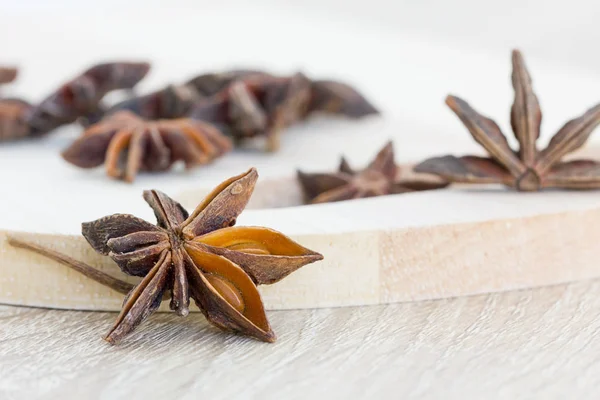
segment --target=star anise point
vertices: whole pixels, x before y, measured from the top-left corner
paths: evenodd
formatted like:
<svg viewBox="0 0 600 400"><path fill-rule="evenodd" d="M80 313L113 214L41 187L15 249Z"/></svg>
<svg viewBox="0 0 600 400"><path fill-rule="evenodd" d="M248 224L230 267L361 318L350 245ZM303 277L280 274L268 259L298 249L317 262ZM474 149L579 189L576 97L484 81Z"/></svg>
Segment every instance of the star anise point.
<svg viewBox="0 0 600 400"><path fill-rule="evenodd" d="M312 204L340 201L415 191L437 189L447 186L446 182L427 180L419 178L412 181L404 180L398 178L400 167L395 163L393 142L388 141L369 165L361 171L354 171L345 158L342 158L337 172L329 173L307 173L297 170L297 177L307 201Z"/></svg>
<svg viewBox="0 0 600 400"><path fill-rule="evenodd" d="M531 78L527 69L521 52L515 49L512 53L512 62L513 68L512 81L515 97L511 112L511 125L513 132L519 143L518 152L511 149L506 138L494 121L478 113L465 101L455 96L447 96L446 103L459 118L474 138L489 154L489 158L470 156L457 157L451 156L437 157L426 160L413 168L417 172L436 174L452 182L461 183L501 184L523 191L536 191L546 188L587 189L600 189L600 163L588 160L561 161L565 155L578 149L583 145L600 122L600 105L593 106L581 116L567 122L552 138L546 149L540 151L537 147L542 117L538 99L533 90Z"/></svg>

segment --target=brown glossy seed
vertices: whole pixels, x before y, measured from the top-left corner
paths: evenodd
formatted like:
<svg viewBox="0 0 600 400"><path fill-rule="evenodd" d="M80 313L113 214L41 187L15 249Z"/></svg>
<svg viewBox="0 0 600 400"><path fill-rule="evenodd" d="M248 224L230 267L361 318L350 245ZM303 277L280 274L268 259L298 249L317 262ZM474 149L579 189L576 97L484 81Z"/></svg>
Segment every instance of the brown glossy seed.
<svg viewBox="0 0 600 400"><path fill-rule="evenodd" d="M246 242L242 243L237 243L232 245L226 246L229 250L243 252L249 254L264 255L268 255L270 254L266 247L259 243Z"/></svg>
<svg viewBox="0 0 600 400"><path fill-rule="evenodd" d="M206 274L205 276L208 281L219 294L234 308L241 313L243 313L245 306L244 300L241 294L233 284L222 277L218 275L214 274Z"/></svg>
<svg viewBox="0 0 600 400"><path fill-rule="evenodd" d="M267 251L262 249L256 248L248 248L244 249L239 249L238 251L248 254L257 255L269 255L271 254Z"/></svg>

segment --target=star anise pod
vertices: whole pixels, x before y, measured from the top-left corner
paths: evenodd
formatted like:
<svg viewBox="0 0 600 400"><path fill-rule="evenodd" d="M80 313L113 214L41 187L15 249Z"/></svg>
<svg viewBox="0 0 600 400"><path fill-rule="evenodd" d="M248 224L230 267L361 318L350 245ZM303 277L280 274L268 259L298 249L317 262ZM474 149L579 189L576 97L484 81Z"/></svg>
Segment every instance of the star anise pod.
<svg viewBox="0 0 600 400"><path fill-rule="evenodd" d="M600 163L590 160L561 161L564 156L582 147L600 121L600 104L588 110L581 116L567 122L552 138L547 148L541 151L537 149L536 142L540 134L541 112L537 98L533 90L531 79L520 52L515 50L512 55L513 72L512 81L515 93L515 98L511 111L511 126L519 144L519 151L514 151L510 148L507 140L494 121L479 114L464 101L454 96L448 96L446 103L461 120L476 141L489 153L490 157L465 156L461 157L446 156L429 159L415 167L415 171L436 174L452 182L491 184L503 184L521 191L535 191L546 188L591 189L600 188Z"/></svg>
<svg viewBox="0 0 600 400"><path fill-rule="evenodd" d="M245 78L249 76L266 76L267 74L262 72L246 70L235 70L221 73L212 73L199 75L180 85L170 85L160 90L145 95L137 96L116 104L107 110L105 114L111 114L123 110L127 110L147 119L168 119L181 118L187 115L195 104L219 92L235 80Z"/></svg>
<svg viewBox="0 0 600 400"><path fill-rule="evenodd" d="M120 89L131 89L146 76L150 68L149 63L114 62L95 65L72 80L64 84L47 98L33 108L27 117L26 121L30 126L32 135L39 135L50 131L60 126L74 122L79 118L102 113L101 99L109 92Z"/></svg>
<svg viewBox="0 0 600 400"><path fill-rule="evenodd" d="M17 68L11 67L4 67L0 66L0 85L12 82L16 79L18 72Z"/></svg>
<svg viewBox="0 0 600 400"><path fill-rule="evenodd" d="M205 96L197 92L195 88L187 84L181 85L170 85L160 90L147 94L130 98L122 102L118 103L106 110L104 117L122 111L129 111L141 117L149 120L182 118L189 112L192 106L205 97Z"/></svg>
<svg viewBox="0 0 600 400"><path fill-rule="evenodd" d="M309 113L320 112L337 115L341 115L352 118L359 118L374 114L379 114L379 112L362 94L352 87L342 82L327 80L318 80L311 83L311 99L309 109Z"/></svg>
<svg viewBox="0 0 600 400"><path fill-rule="evenodd" d="M307 117L312 113L325 113L343 115L354 118L358 118L378 113L374 106L370 103L358 92L348 85L341 82L320 80L311 82L302 72L289 77L280 77L256 71L245 71L246 75L233 79L219 92L205 101L201 101L193 107L189 115L194 119L206 120L216 124L235 138L241 140L258 136L267 137L267 150L276 150L279 146L280 133L286 127Z"/></svg>
<svg viewBox="0 0 600 400"><path fill-rule="evenodd" d="M196 91L206 97L212 96L218 93L235 81L242 79L255 78L260 78L267 79L274 78L274 76L268 72L248 69L240 69L214 73L207 73L199 75L189 80L186 85L194 87Z"/></svg>
<svg viewBox="0 0 600 400"><path fill-rule="evenodd" d="M27 136L30 132L30 128L25 122L25 117L32 107L29 103L23 100L14 98L0 98L0 142L17 139ZM14 81L17 77L18 71L16 68L6 67L0 67L0 85Z"/></svg>
<svg viewBox="0 0 600 400"><path fill-rule="evenodd" d="M27 136L30 133L29 126L24 122L24 118L31 108L31 105L24 101L15 99L0 99L0 142L17 139Z"/></svg>
<svg viewBox="0 0 600 400"><path fill-rule="evenodd" d="M306 116L311 98L311 83L303 74L299 73L289 77L280 77L264 74L250 74L243 78L235 79L222 90L210 98L195 105L189 113L190 118L208 121L220 127L236 139L240 140L260 136L265 136L267 140L267 149L276 150L279 146L279 135L284 128Z"/></svg>
<svg viewBox="0 0 600 400"><path fill-rule="evenodd" d="M121 111L88 128L81 137L62 153L64 159L80 168L93 168L106 163L107 176L132 182L139 171L163 171L168 169L177 161L183 161L188 169L198 165L205 164L231 150L232 146L231 141L208 123L189 119L146 121L127 111Z"/></svg>
<svg viewBox="0 0 600 400"><path fill-rule="evenodd" d="M266 72L254 70L234 70L225 72L202 74L181 85L170 85L161 90L121 102L109 109L108 114L121 110L128 110L148 119L189 117L209 122L238 141L259 136L266 137L267 149L276 150L279 146L280 132L288 126L307 117L311 113L321 113L337 114L357 118L378 112L363 96L350 86L340 82L319 80L313 82L299 72L290 77L276 76Z"/></svg>
<svg viewBox="0 0 600 400"><path fill-rule="evenodd" d="M400 170L394 160L394 151L392 142L388 142L367 167L360 171L354 171L342 156L338 172L328 173L305 173L298 170L298 178L308 203L321 203L371 197L417 191L437 189L447 186L447 182L419 178L411 180L398 180Z"/></svg>
<svg viewBox="0 0 600 400"><path fill-rule="evenodd" d="M132 215L118 214L102 218L82 225L82 233L93 248L100 253L111 257L126 274L144 277L142 281L131 290L125 299L122 311L104 339L114 344L131 332L159 307L164 295L171 295L170 308L183 317L188 314L190 296L210 322L222 329L237 332L270 343L276 338L270 326L256 285L275 283L302 266L323 259L322 255L301 246L279 232L263 227L233 227L237 217L245 207L251 195L258 175L254 168L245 173L229 179L221 184L189 215L183 207L163 193L153 190L144 192L144 198L154 211L159 224L153 225ZM128 284L106 275L68 257L33 244L26 243L10 237L8 242L17 247L26 248L48 256L120 292L130 289Z"/></svg>

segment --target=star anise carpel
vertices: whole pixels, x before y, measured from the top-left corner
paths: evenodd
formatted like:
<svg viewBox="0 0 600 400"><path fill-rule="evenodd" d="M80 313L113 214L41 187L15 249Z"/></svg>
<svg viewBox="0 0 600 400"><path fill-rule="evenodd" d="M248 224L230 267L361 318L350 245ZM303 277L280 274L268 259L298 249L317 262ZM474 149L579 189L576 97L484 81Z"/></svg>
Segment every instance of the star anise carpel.
<svg viewBox="0 0 600 400"><path fill-rule="evenodd" d="M120 111L89 127L62 155L65 160L81 168L93 168L105 163L107 175L114 178L132 182L140 170L153 172L167 170L177 161L183 161L188 168L209 163L232 149L232 142L210 123L183 118L168 120L147 121L127 111Z"/></svg>
<svg viewBox="0 0 600 400"><path fill-rule="evenodd" d="M400 170L394 159L394 150L392 142L388 142L379 152L371 163L364 169L360 171L354 171L343 156L338 171L330 173L305 173L298 170L298 178L307 202L313 204L379 196L417 191L438 189L447 186L447 182L418 177L410 180L399 178Z"/></svg>
<svg viewBox="0 0 600 400"><path fill-rule="evenodd" d="M245 173L231 178L215 188L191 214L164 193L154 190L144 192L144 199L154 211L157 221L155 225L129 214L116 214L82 224L82 234L96 251L111 258L125 274L143 277L141 282L131 289L125 299L121 313L104 339L114 344L130 333L158 308L164 297L170 297L170 308L181 316L188 315L191 297L210 323L225 330L237 332L264 341L271 342L276 339L267 319L257 285L276 283L302 266L323 259L322 255L303 247L277 231L261 227L235 227L236 218L246 206L255 185L258 175L254 168ZM128 284L98 272L92 273L93 268L50 250L9 237L9 243L14 246L28 249L52 258L120 292L130 288Z"/></svg>
<svg viewBox="0 0 600 400"><path fill-rule="evenodd" d="M351 118L360 118L374 114L379 114L378 109L367 100L363 95L350 85L339 81L327 80L316 80L311 83L311 97L309 109L309 113L324 113L336 115L342 115Z"/></svg>
<svg viewBox="0 0 600 400"><path fill-rule="evenodd" d="M520 191L535 191L545 188L586 189L600 189L600 162L584 159L562 161L563 157L583 146L600 121L600 104L593 107L580 116L569 121L553 136L545 150L538 150L536 143L540 134L541 120L541 112L537 97L533 91L532 82L520 52L515 50L512 55L512 63L513 67L512 80L515 96L511 111L511 126L519 145L518 152L511 149L506 138L496 123L490 119L481 115L460 98L449 95L445 102L460 119L477 142L489 153L489 157L463 156L464 157L446 156L429 159L416 166L414 171L435 174L454 183L502 184Z"/></svg>
<svg viewBox="0 0 600 400"><path fill-rule="evenodd" d="M24 122L24 118L31 108L30 104L24 101L15 99L0 99L0 142L5 141L18 139L27 136L30 131L28 125Z"/></svg>
<svg viewBox="0 0 600 400"><path fill-rule="evenodd" d="M25 122L25 118L31 109L31 105L27 102L23 100L15 98L2 98L0 95L0 142L5 141L18 139L27 136L30 132L30 128ZM17 77L18 69L10 67L0 67L0 89L3 84L13 82Z"/></svg>
<svg viewBox="0 0 600 400"><path fill-rule="evenodd" d="M18 69L13 67L0 66L0 85L1 85L12 82L16 79L18 73Z"/></svg>

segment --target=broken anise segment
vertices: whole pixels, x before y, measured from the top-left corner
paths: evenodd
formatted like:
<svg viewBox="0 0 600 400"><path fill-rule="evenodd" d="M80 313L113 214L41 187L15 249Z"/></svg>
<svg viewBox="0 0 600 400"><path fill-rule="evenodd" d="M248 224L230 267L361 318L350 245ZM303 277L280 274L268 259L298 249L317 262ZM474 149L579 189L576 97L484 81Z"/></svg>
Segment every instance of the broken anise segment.
<svg viewBox="0 0 600 400"><path fill-rule="evenodd" d="M64 84L30 111L27 116L26 121L31 128L31 134L36 135L43 134L69 123L75 122L78 118L101 113L101 100L109 92L120 89L131 89L144 78L150 69L150 64L143 62L111 62L96 65L90 68L72 80Z"/></svg>
<svg viewBox="0 0 600 400"><path fill-rule="evenodd" d="M308 202L313 204L362 198L417 191L439 189L445 187L449 184L441 180L425 179L399 180L398 176L400 171L394 160L394 151L392 142L388 142L371 163L364 169L358 172L353 170L344 158L342 158L338 171L331 173L305 173L298 170L298 179Z"/></svg>
<svg viewBox="0 0 600 400"><path fill-rule="evenodd" d="M144 192L144 198L156 214L157 226L128 214L115 214L82 225L82 234L96 251L113 259L125 274L143 277L142 281L131 289L124 302L122 311L104 339L114 344L131 332L158 308L165 295L171 297L170 308L182 316L188 315L190 297L194 300L209 322L221 328L270 342L276 339L267 319L257 285L277 282L302 266L322 259L323 255L303 247L277 231L260 227L233 227L237 217L244 209L253 191L258 175L254 168L245 173L228 179L214 189L190 215L181 205L163 193L153 190ZM129 284L96 271L91 267L52 250L14 238L8 238L11 245L30 250L54 259L119 292L129 289Z"/></svg>
<svg viewBox="0 0 600 400"><path fill-rule="evenodd" d="M523 191L535 191L545 188L594 189L600 188L600 163L590 160L561 161L564 156L582 147L600 122L600 103L587 111L582 115L567 122L554 136L550 141L547 148L541 151L537 149L536 143L540 134L541 112L537 97L533 91L532 82L520 51L514 50L512 56L513 71L512 80L515 96L511 112L511 125L519 145L518 152L511 149L506 138L496 123L490 119L481 115L460 98L449 95L445 102L460 119L477 142L489 153L490 157L465 156L461 157L447 156L433 158L426 160L415 167L414 171L435 174L454 183L502 184Z"/></svg>
<svg viewBox="0 0 600 400"><path fill-rule="evenodd" d="M64 159L80 168L93 168L106 163L107 176L132 182L139 171L163 171L168 169L177 161L183 161L188 168L208 163L232 149L231 141L213 126L205 122L188 119L146 121L127 111L121 111L88 128L81 137L62 153Z"/></svg>

